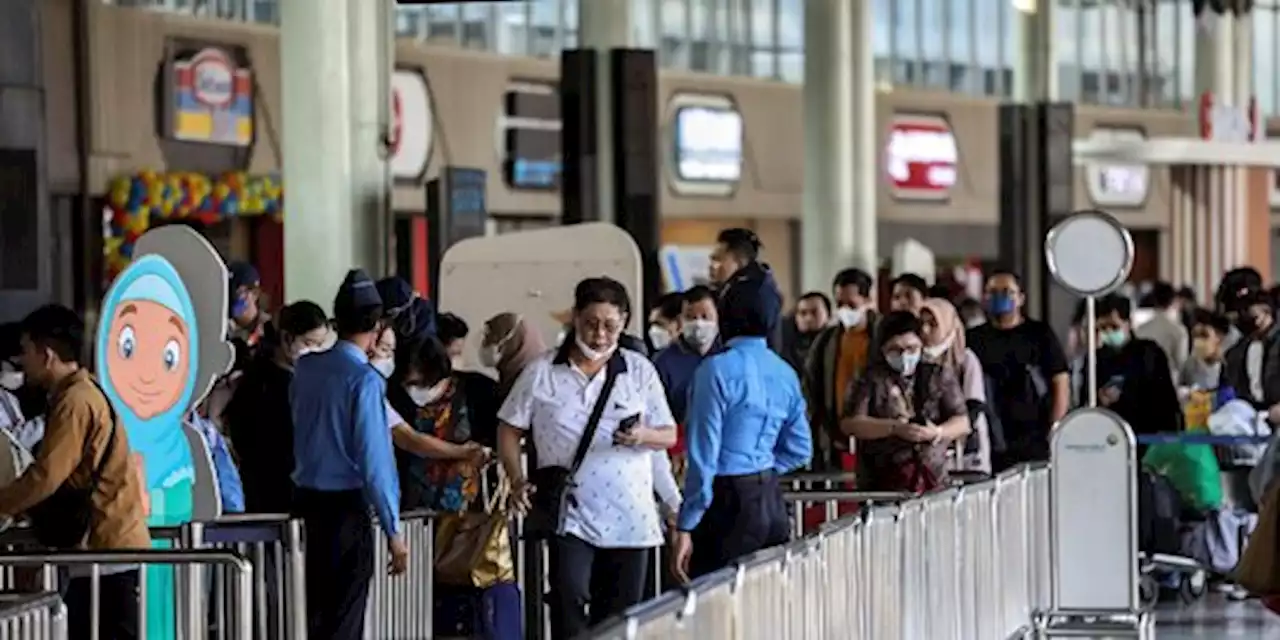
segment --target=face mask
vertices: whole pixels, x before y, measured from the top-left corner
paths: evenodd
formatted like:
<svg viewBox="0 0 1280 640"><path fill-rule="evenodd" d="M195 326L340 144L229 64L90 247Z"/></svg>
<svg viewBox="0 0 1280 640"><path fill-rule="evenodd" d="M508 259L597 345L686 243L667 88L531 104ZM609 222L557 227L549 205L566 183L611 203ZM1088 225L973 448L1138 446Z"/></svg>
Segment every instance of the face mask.
<svg viewBox="0 0 1280 640"><path fill-rule="evenodd" d="M651 325L648 330L648 335L650 342L655 350L660 350L664 349L671 344L672 338L669 332L665 328L655 325Z"/></svg>
<svg viewBox="0 0 1280 640"><path fill-rule="evenodd" d="M907 376L913 375L919 363L921 356L921 352L912 352L910 353L900 353L887 356L887 360L890 367L902 375Z"/></svg>
<svg viewBox="0 0 1280 640"><path fill-rule="evenodd" d="M612 355L617 345L610 346L606 350L600 351L594 350L583 342L580 338L576 338L575 343L579 351L584 358L591 362L598 362Z"/></svg>
<svg viewBox="0 0 1280 640"><path fill-rule="evenodd" d="M1002 294L993 294L988 301L988 308L990 312L995 315L1007 315L1016 312L1016 302L1012 295Z"/></svg>
<svg viewBox="0 0 1280 640"><path fill-rule="evenodd" d="M854 328L862 324L865 316L865 310L844 306L839 306L836 310L834 315L837 322L846 329Z"/></svg>
<svg viewBox="0 0 1280 640"><path fill-rule="evenodd" d="M231 306L230 313L232 318L241 318L248 310L249 304L246 296L242 295L236 297Z"/></svg>
<svg viewBox="0 0 1280 640"><path fill-rule="evenodd" d="M925 346L923 350L926 356L932 360L938 360L951 349L952 340L948 339L941 344L930 346Z"/></svg>
<svg viewBox="0 0 1280 640"><path fill-rule="evenodd" d="M984 325L986 322L986 318L983 316L975 316L965 320L965 325L966 329L972 329Z"/></svg>
<svg viewBox="0 0 1280 640"><path fill-rule="evenodd" d="M495 344L481 347L479 354L480 361L483 366L491 368L496 367L501 358L501 354L499 345Z"/></svg>
<svg viewBox="0 0 1280 640"><path fill-rule="evenodd" d="M4 371L0 373L0 388L13 392L21 389L25 382L23 372L19 371Z"/></svg>
<svg viewBox="0 0 1280 640"><path fill-rule="evenodd" d="M718 331L718 324L709 320L690 320L685 323L682 329L682 333L685 340L692 346L700 350L705 349L711 345L717 337Z"/></svg>
<svg viewBox="0 0 1280 640"><path fill-rule="evenodd" d="M426 387L417 385L409 386L405 388L407 394L417 407L423 407L433 403L440 399L444 395L445 388L445 384L437 384L430 387Z"/></svg>
<svg viewBox="0 0 1280 640"><path fill-rule="evenodd" d="M1236 325L1243 335L1249 335L1258 331L1261 327L1261 325L1256 317L1251 314L1243 313L1237 318Z"/></svg>
<svg viewBox="0 0 1280 640"><path fill-rule="evenodd" d="M389 378L394 373L395 367L395 363L393 359L388 358L382 359L371 360L371 365L385 378Z"/></svg>
<svg viewBox="0 0 1280 640"><path fill-rule="evenodd" d="M1101 345L1114 348L1119 348L1125 345L1128 339L1128 335L1126 331L1122 329L1114 329L1116 330L1105 331L1101 332L1100 339Z"/></svg>

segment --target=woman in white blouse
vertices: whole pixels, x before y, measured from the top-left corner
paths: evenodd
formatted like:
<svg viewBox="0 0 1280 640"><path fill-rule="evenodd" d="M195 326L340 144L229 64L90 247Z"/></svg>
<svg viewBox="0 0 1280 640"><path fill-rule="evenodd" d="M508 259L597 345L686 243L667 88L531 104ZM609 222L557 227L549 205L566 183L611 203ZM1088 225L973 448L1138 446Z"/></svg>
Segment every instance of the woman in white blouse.
<svg viewBox="0 0 1280 640"><path fill-rule="evenodd" d="M558 349L533 360L520 374L500 411L499 453L508 476L513 479L512 506L518 511L540 510L550 553L552 639L566 640L643 600L651 550L664 542L655 500L654 451L671 447L677 438L673 419L657 372L645 356L617 346L632 309L624 285L609 278L589 278L576 285L572 332ZM579 468L568 481L563 514L547 513L556 493L546 471L569 470L608 377L616 377L611 393L604 399L596 430ZM527 431L532 439L539 468L530 474L542 487L525 477L520 460L521 440Z"/></svg>

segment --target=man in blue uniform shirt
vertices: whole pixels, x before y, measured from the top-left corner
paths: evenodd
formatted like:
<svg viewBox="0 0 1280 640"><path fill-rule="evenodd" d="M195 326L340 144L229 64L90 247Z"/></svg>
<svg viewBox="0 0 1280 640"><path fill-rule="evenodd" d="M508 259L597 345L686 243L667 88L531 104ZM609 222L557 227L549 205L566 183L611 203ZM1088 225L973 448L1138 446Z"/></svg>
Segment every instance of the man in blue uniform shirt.
<svg viewBox="0 0 1280 640"><path fill-rule="evenodd" d="M666 391L668 402L677 423L683 425L687 404L687 393L695 371L705 358L720 351L718 316L715 296L711 289L698 284L682 294L680 321L680 336L674 343L658 352L652 359Z"/></svg>
<svg viewBox="0 0 1280 640"><path fill-rule="evenodd" d="M778 476L806 466L812 458L812 441L799 379L790 365L768 347L767 339L780 312L781 299L772 283L761 279L733 280L721 296L719 326L726 350L707 359L694 373L685 420L687 463L684 501L677 521L678 531L673 538L673 574L685 581L725 567L739 557L788 541L790 526Z"/></svg>
<svg viewBox="0 0 1280 640"><path fill-rule="evenodd" d="M294 515L303 519L307 541L305 564L309 638L361 640L369 587L374 570L375 545L369 512L372 507L389 542L391 574L400 574L407 568L408 552L399 530L399 485L385 410L385 382L366 357L376 341L384 311L373 282L362 270L350 270L335 298L334 306L339 342L329 351L303 356L297 363L290 394L294 432Z"/></svg>

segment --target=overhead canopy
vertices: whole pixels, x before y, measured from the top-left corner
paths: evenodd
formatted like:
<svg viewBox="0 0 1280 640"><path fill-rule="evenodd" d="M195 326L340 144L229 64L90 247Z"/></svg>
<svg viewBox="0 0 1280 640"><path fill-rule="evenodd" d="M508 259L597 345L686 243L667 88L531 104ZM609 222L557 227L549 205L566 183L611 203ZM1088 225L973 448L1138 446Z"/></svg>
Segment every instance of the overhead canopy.
<svg viewBox="0 0 1280 640"><path fill-rule="evenodd" d="M1140 140L1128 140L1103 138L1078 139L1073 142L1075 164L1093 164L1102 163L1125 164L1181 165L1245 166L1280 168L1280 142L1263 141L1251 143L1208 141L1196 138L1178 138L1171 137Z"/></svg>

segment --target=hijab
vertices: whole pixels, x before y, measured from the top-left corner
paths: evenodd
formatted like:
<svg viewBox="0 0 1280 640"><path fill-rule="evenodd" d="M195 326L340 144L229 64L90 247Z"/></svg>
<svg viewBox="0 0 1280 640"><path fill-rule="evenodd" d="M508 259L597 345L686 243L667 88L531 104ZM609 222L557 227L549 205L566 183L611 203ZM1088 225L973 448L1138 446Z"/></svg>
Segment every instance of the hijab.
<svg viewBox="0 0 1280 640"><path fill-rule="evenodd" d="M499 377L499 399L505 399L518 376L531 361L546 351L547 347L541 336L531 324L515 313L505 312L497 315L486 322L486 336L497 336L501 343L501 354L496 366Z"/></svg>
<svg viewBox="0 0 1280 640"><path fill-rule="evenodd" d="M951 340L948 352L941 357L940 361L950 363L957 375L962 374L964 367L964 361L967 349L965 339L965 328L954 305L950 302L941 298L927 298L922 305L933 315L938 326L939 331L945 340Z"/></svg>

